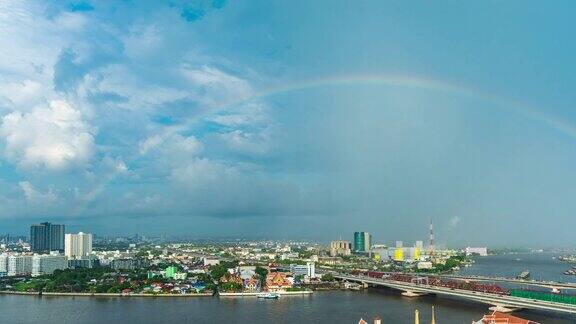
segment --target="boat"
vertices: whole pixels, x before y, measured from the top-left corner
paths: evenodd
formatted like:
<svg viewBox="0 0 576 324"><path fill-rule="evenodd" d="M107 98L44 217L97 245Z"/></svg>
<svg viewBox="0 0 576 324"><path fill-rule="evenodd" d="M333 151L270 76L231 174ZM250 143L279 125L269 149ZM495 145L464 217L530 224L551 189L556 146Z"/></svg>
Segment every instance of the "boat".
<svg viewBox="0 0 576 324"><path fill-rule="evenodd" d="M530 271L528 270L526 270L524 271L518 275L517 274L516 279L526 280L527 279L530 277Z"/></svg>
<svg viewBox="0 0 576 324"><path fill-rule="evenodd" d="M576 255L569 255L567 256L559 256L557 259L562 262L572 263L576 263Z"/></svg>
<svg viewBox="0 0 576 324"><path fill-rule="evenodd" d="M576 275L576 267L573 267L573 268L564 272L564 275Z"/></svg>
<svg viewBox="0 0 576 324"><path fill-rule="evenodd" d="M268 299L276 299L280 298L280 295L277 293L268 292L266 293L261 293L257 295L257 298Z"/></svg>

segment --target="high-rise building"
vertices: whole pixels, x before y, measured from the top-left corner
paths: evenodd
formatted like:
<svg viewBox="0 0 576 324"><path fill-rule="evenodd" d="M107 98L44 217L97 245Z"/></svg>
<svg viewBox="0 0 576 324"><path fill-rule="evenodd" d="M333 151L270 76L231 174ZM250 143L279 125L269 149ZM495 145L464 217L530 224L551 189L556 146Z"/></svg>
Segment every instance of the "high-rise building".
<svg viewBox="0 0 576 324"><path fill-rule="evenodd" d="M367 232L355 232L354 235L354 251L357 252L369 252L370 250L372 238L371 234Z"/></svg>
<svg viewBox="0 0 576 324"><path fill-rule="evenodd" d="M57 251L64 252L64 238L65 226L63 225L52 224L47 222L39 224L32 225L30 229L30 238L31 250L35 252L44 252Z"/></svg>
<svg viewBox="0 0 576 324"><path fill-rule="evenodd" d="M434 230L432 221L430 221L429 236L429 249L431 254L433 254L435 249L434 240L435 239L434 234Z"/></svg>
<svg viewBox="0 0 576 324"><path fill-rule="evenodd" d="M92 252L92 234L83 233L82 231L77 234L65 234L65 256L71 258L78 258L82 257L87 256Z"/></svg>
<svg viewBox="0 0 576 324"><path fill-rule="evenodd" d="M330 245L330 252L331 256L335 256L342 255L347 256L351 254L351 243L347 241L343 241L342 240L338 241L332 241Z"/></svg>
<svg viewBox="0 0 576 324"><path fill-rule="evenodd" d="M52 274L55 270L60 269L60 270L68 268L68 263L65 256L57 254L53 255L36 255L32 256L31 263L31 276L37 276L49 274Z"/></svg>

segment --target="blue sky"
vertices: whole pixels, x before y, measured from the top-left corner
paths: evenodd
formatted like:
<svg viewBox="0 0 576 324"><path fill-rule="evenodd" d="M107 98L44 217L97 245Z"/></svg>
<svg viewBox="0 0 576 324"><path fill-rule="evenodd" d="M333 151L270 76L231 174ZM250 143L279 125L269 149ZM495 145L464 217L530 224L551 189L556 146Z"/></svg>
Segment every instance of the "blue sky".
<svg viewBox="0 0 576 324"><path fill-rule="evenodd" d="M0 4L0 232L26 233L28 224L44 220L66 223L70 229L106 233L187 234L193 236L258 236L330 239L351 237L354 230L368 230L382 243L425 239L430 218L436 224L438 240L444 244L535 245L573 245L576 144L576 71L572 16L574 2L498 1L469 2L389 1L8 1Z"/></svg>

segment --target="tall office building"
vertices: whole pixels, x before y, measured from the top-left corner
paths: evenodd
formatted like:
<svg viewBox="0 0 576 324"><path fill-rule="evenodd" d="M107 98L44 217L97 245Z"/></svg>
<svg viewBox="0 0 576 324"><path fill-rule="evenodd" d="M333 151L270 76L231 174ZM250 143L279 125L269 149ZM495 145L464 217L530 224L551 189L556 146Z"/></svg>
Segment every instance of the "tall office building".
<svg viewBox="0 0 576 324"><path fill-rule="evenodd" d="M372 238L371 234L367 232L355 232L354 235L354 251L357 252L369 252L370 250Z"/></svg>
<svg viewBox="0 0 576 324"><path fill-rule="evenodd" d="M32 225L30 229L30 238L31 250L35 252L64 251L64 239L65 225L57 225L46 222L40 224Z"/></svg>
<svg viewBox="0 0 576 324"><path fill-rule="evenodd" d="M92 251L92 234L83 233L82 231L77 234L65 234L65 256L71 258L77 258L89 255Z"/></svg>

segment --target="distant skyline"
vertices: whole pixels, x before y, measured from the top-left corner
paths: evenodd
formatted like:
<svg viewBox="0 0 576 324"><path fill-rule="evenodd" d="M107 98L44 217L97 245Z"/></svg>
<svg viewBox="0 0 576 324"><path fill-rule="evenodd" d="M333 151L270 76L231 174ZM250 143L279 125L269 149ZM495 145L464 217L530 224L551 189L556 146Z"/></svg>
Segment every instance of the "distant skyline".
<svg viewBox="0 0 576 324"><path fill-rule="evenodd" d="M429 221L433 220L438 244L505 246L573 246L576 204L576 91L576 46L572 40L574 2L498 1L469 2L295 1L6 1L0 2L0 134L0 233L26 234L31 224L46 221L66 224L68 230L96 233L139 233L221 237L311 238L320 241L352 237L354 231L369 231L376 242L427 240Z"/></svg>

